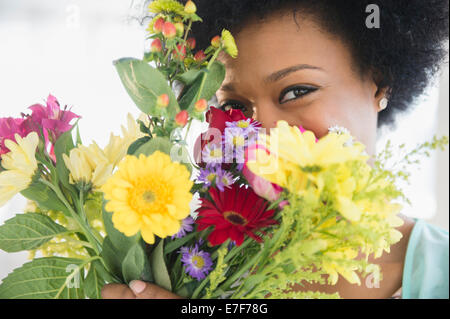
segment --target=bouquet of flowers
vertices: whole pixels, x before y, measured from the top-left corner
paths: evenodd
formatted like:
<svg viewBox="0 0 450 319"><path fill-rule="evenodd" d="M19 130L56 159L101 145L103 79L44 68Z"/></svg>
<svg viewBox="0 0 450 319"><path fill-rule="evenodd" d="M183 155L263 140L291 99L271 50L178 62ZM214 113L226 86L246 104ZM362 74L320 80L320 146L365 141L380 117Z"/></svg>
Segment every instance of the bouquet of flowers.
<svg viewBox="0 0 450 319"><path fill-rule="evenodd" d="M401 225L399 200L403 195L395 180L408 177L404 169L386 168L383 163L390 156L388 147L370 167L364 148L344 128L332 128L327 136L317 140L313 133L282 121L267 135L259 123L235 110L223 111L207 105L225 78L225 67L216 59L221 51L234 58L238 53L233 37L227 29L213 39L206 50L196 50L195 38L188 37L192 24L201 21L192 0L183 5L174 0L155 0L148 7L155 15L149 26L151 49L142 59L123 58L114 63L124 87L143 114L137 121L128 115L128 127L122 127L122 136L111 134L110 143L103 149L95 143L83 145L77 123L80 117L66 107L62 109L56 98L50 95L44 105L37 104L30 107L31 113L18 118L0 118L0 206L19 192L30 201L23 214L18 214L0 227L0 248L8 252L29 251L31 261L9 274L0 285L0 298L100 298L101 289L105 283L127 283L135 279L146 280L186 298L327 298L340 296L295 290L295 284L320 283L336 284L340 275L353 284L361 284L360 276L373 275L376 281L382 275L378 266L369 261L369 256L378 257L402 237L395 228ZM186 137L193 120L209 122L209 129L196 141L194 159L188 154ZM413 163L412 156L446 145L447 138L436 139L424 144L405 156L405 163ZM177 95L173 87L181 84L183 88Z"/></svg>

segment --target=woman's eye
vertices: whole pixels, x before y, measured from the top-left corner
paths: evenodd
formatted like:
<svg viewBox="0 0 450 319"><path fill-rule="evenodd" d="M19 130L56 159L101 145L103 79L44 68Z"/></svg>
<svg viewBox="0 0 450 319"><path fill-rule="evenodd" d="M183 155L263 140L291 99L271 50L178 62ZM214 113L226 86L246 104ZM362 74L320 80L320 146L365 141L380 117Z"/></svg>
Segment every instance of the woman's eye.
<svg viewBox="0 0 450 319"><path fill-rule="evenodd" d="M297 87L292 87L284 90L281 94L279 100L280 104L302 97L317 90L319 88L314 87L304 86L295 86Z"/></svg>
<svg viewBox="0 0 450 319"><path fill-rule="evenodd" d="M253 116L253 112L251 108L247 107L241 103L236 101L227 101L220 106L220 109L223 111L228 111L232 109L240 110L245 116L249 118Z"/></svg>

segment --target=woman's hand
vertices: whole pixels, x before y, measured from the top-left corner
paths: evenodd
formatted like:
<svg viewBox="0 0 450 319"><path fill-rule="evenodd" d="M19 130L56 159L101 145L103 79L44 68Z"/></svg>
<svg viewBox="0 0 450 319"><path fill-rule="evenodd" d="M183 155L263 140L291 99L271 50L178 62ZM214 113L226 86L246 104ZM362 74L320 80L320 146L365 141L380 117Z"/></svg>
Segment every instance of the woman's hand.
<svg viewBox="0 0 450 319"><path fill-rule="evenodd" d="M183 298L170 292L156 285L138 280L134 280L130 282L129 286L124 284L107 284L102 288L101 295L103 299L181 299Z"/></svg>

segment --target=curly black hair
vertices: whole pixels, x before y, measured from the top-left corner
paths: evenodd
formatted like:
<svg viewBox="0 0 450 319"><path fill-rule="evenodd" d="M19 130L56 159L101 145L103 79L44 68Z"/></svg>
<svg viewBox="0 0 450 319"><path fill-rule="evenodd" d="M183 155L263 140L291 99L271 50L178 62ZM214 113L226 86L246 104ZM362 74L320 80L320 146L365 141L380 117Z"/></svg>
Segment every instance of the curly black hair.
<svg viewBox="0 0 450 319"><path fill-rule="evenodd" d="M363 73L370 70L379 88L389 88L389 107L379 113L378 126L394 126L396 113L407 110L418 96L422 94L439 70L447 55L446 45L449 34L449 0L443 0L245 0L194 0L198 9L197 14L203 19L204 23L194 23L192 30L199 47L207 47L212 37L220 33L223 28L229 29L232 33L238 33L250 19L255 18L261 21L276 10L291 10L295 19L296 13L303 12L314 16L325 30L340 37L349 47L353 54L358 69ZM380 28L368 28L365 22L369 13L365 11L369 4L376 4L380 10Z"/></svg>

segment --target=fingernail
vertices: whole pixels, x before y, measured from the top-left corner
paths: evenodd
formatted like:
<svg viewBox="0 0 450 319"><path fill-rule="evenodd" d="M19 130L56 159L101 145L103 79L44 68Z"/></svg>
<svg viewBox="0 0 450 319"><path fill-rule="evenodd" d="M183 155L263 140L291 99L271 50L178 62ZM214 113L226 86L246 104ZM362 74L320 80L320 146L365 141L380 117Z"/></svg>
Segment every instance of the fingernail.
<svg viewBox="0 0 450 319"><path fill-rule="evenodd" d="M134 280L129 283L130 288L132 289L134 293L139 294L144 291L146 284L142 281L138 280Z"/></svg>

